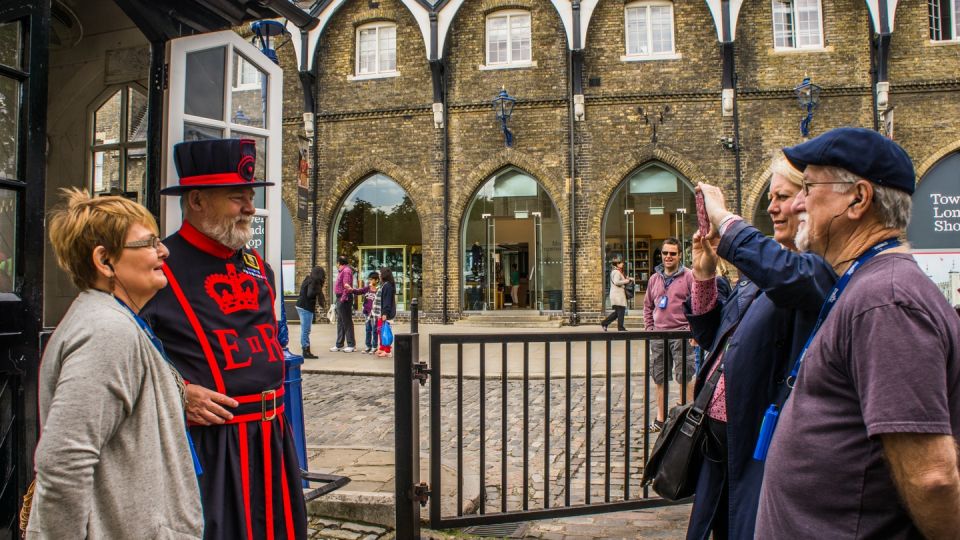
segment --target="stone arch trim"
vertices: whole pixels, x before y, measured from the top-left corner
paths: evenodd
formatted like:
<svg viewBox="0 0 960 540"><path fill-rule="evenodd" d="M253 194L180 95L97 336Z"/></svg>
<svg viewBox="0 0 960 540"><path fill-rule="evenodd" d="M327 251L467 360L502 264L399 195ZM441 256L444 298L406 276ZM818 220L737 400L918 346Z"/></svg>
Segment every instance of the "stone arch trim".
<svg viewBox="0 0 960 540"><path fill-rule="evenodd" d="M960 139L957 139L939 148L931 154L923 161L916 165L916 180L918 185L922 179L938 162L950 154L960 150Z"/></svg>
<svg viewBox="0 0 960 540"><path fill-rule="evenodd" d="M602 220L609 204L610 199L626 177L633 171L650 162L660 162L674 169L695 185L699 182L709 183L708 179L697 166L679 154L662 145L647 144L636 149L623 159L619 167L613 169L599 179L597 195L599 204L595 205L589 215L586 230L592 230L601 231Z"/></svg>
<svg viewBox="0 0 960 540"><path fill-rule="evenodd" d="M747 187L746 194L743 204L744 213L749 214L742 217L752 223L753 213L760 200L768 189L769 182L773 173L773 167L780 157L776 156L769 159L763 169L752 177Z"/></svg>
<svg viewBox="0 0 960 540"><path fill-rule="evenodd" d="M454 212L457 231L461 228L464 215L468 206L475 196L477 191L485 181L502 169L513 166L526 172L532 176L549 195L560 216L562 226L567 222L568 210L563 203L563 182L557 179L558 175L552 173L541 165L539 161L524 153L510 148L504 148L499 152L477 165L474 170L467 178L463 185L470 186L469 194L455 204L452 208Z"/></svg>
<svg viewBox="0 0 960 540"><path fill-rule="evenodd" d="M389 161L376 156L372 156L355 163L336 178L331 186L325 201L321 203L321 215L328 216L318 224L320 228L328 238L332 231L333 222L336 218L336 211L343 203L348 194L354 190L366 177L376 173L381 173L389 177L399 185L411 199L421 224L421 235L424 239L428 237L424 228L425 220L421 209L425 208L424 201L419 200L416 184L413 180L414 176L399 166Z"/></svg>

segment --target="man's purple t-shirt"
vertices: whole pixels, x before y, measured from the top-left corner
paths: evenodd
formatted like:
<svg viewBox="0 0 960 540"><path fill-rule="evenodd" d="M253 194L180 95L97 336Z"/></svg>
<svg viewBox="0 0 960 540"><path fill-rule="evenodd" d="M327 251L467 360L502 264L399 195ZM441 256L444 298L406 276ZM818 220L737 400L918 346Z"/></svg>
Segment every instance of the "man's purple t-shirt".
<svg viewBox="0 0 960 540"><path fill-rule="evenodd" d="M756 538L922 538L900 499L884 457L880 434L896 433L960 434L960 319L909 254L881 254L858 269L809 348L796 385L784 409L767 458L756 528Z"/></svg>

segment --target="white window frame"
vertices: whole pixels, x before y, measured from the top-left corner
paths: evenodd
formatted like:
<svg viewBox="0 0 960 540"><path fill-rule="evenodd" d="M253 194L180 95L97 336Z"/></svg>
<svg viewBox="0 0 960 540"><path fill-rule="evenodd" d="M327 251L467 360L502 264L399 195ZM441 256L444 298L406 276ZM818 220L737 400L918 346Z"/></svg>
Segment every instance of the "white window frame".
<svg viewBox="0 0 960 540"><path fill-rule="evenodd" d="M148 98L148 91L137 82L122 84L112 85L102 92L90 105L87 110L88 134L89 140L85 158L87 165L87 180L91 193L108 193L107 189L96 190L99 175L102 184L103 156L96 157L98 152L119 151L119 179L123 191L127 192L127 152L132 149L142 149L145 153L147 140L137 141L130 141L128 130L130 121L129 114L130 93L134 90ZM121 97L120 112L120 139L114 142L106 142L98 144L96 140L96 112L119 92ZM143 191L145 186L141 186L141 192L137 195L146 195Z"/></svg>
<svg viewBox="0 0 960 540"><path fill-rule="evenodd" d="M821 0L816 0L817 11L818 34L819 40L815 43L803 45L798 45L798 13L797 4L798 0L771 0L771 23L773 31L773 41L774 49L778 51L815 50L820 50L824 49L824 30L823 9ZM779 3L789 3L791 21L789 38L792 40L792 45L781 45L777 43L777 26L775 14Z"/></svg>
<svg viewBox="0 0 960 540"><path fill-rule="evenodd" d="M241 55L241 60L235 67L235 75L233 83L233 89L239 91L248 90L252 90L261 88L261 82L259 77L260 73L256 67L257 66ZM253 74L255 79L253 82L245 82L243 76L247 74Z"/></svg>
<svg viewBox="0 0 960 540"><path fill-rule="evenodd" d="M536 63L533 59L532 26L532 13L526 10L511 9L498 11L488 14L485 20L484 45L485 64L478 67L482 70L506 69L536 67ZM506 61L491 62L490 25L493 19L507 18L506 32L507 36L506 45ZM514 59L513 23L514 17L523 16L528 20L526 39L529 45L529 59Z"/></svg>
<svg viewBox="0 0 960 540"><path fill-rule="evenodd" d="M624 34L625 54L621 57L621 61L669 60L682 58L676 51L676 23L673 2L661 0L646 0L642 1L629 3L624 6ZM650 13L652 7L668 7L670 11L670 51L653 52L653 37L652 26L653 22ZM649 52L643 53L630 53L632 41L629 30L629 11L643 8L646 12L646 45Z"/></svg>
<svg viewBox="0 0 960 540"><path fill-rule="evenodd" d="M960 42L960 0L949 0L949 8L951 19L951 28L946 30L951 34L945 38L941 33L940 39L935 39L931 38L930 42L937 44L947 44ZM928 9L928 26L932 28L933 18ZM943 30L941 27L942 13L936 22L938 30Z"/></svg>
<svg viewBox="0 0 960 540"><path fill-rule="evenodd" d="M265 202L256 208L255 215L264 219L266 249L256 249L278 275L282 267L281 254L282 135L282 114L283 70L255 47L230 29L174 39L167 42L167 60L169 67L169 83L165 95L165 106L163 176L163 187L179 184L179 180L173 160L173 146L183 140L185 123L222 130L224 137L249 135L266 138L264 179L275 182L274 186L264 187ZM237 71L234 61L234 52L258 68L267 77L263 87L267 94L265 128L238 124L228 117L216 119L190 115L185 112L186 54L218 47L226 47L223 106L225 117L232 111L233 85ZM179 229L182 219L178 197L161 197L161 230L164 237ZM275 309L280 310L283 294L277 294ZM277 277L276 287L281 286Z"/></svg>
<svg viewBox="0 0 960 540"><path fill-rule="evenodd" d="M393 77L399 76L399 72L397 68L397 24L389 21L377 21L379 22L368 23L357 27L355 31L355 65L354 74L347 79L351 80L360 80ZM375 61L376 69L373 71L361 72L361 32L375 30L376 39L375 40L376 46ZM380 31L387 28L392 29L394 33L394 64L393 69L380 70L380 57L381 53L380 42Z"/></svg>

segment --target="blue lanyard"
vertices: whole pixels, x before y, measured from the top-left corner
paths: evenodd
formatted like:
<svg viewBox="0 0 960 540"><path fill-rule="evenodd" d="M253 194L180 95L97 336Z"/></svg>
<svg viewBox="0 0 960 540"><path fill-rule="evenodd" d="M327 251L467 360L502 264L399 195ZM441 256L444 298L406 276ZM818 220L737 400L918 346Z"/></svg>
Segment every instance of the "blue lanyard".
<svg viewBox="0 0 960 540"><path fill-rule="evenodd" d="M791 389L795 386L802 363L816 335L832 309L836 304L855 272L876 255L886 250L898 247L900 243L898 239L894 238L880 242L861 254L836 283L822 306L815 325L785 382L786 388L784 396L780 403L784 405ZM761 425L760 432L753 456L755 460L764 461L775 429L779 418L780 405L773 403L767 408Z"/></svg>
<svg viewBox="0 0 960 540"><path fill-rule="evenodd" d="M176 369L170 361L166 354L162 343L152 330L148 323L143 319L121 300L115 297L118 303L129 311L134 318L138 325L146 334L163 359L170 365L172 369ZM192 457L196 475L199 476L203 474L203 470L190 433L187 428L186 436Z"/></svg>

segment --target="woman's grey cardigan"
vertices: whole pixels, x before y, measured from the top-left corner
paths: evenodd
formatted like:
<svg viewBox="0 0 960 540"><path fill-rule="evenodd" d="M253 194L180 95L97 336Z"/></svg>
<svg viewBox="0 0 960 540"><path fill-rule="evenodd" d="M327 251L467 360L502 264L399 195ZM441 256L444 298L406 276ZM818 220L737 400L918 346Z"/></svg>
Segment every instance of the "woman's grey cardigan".
<svg viewBox="0 0 960 540"><path fill-rule="evenodd" d="M50 339L40 367L39 401L42 430L36 453L36 488L28 529L28 538L60 539L71 538L201 538L204 528L199 488L186 435L183 406L176 373L161 356L129 312L107 293L90 290L81 292Z"/></svg>

